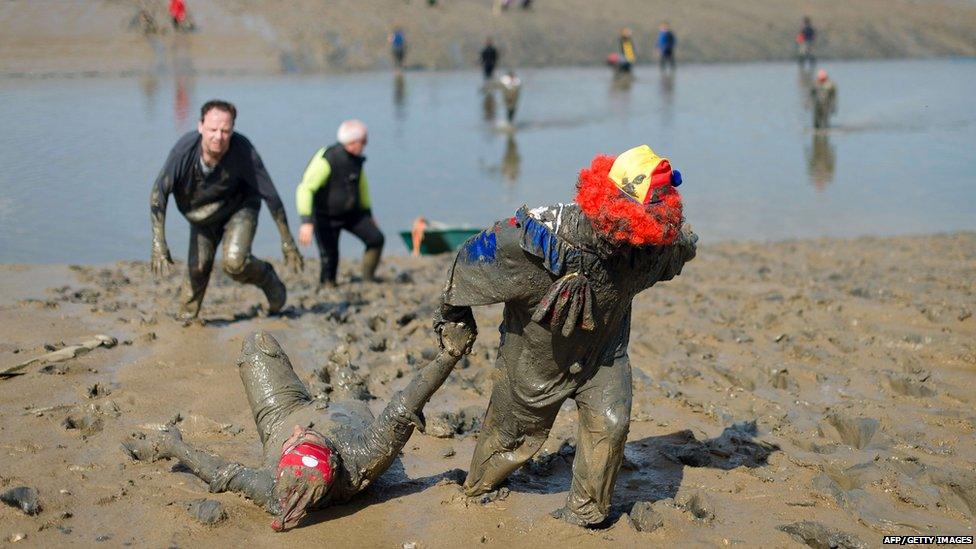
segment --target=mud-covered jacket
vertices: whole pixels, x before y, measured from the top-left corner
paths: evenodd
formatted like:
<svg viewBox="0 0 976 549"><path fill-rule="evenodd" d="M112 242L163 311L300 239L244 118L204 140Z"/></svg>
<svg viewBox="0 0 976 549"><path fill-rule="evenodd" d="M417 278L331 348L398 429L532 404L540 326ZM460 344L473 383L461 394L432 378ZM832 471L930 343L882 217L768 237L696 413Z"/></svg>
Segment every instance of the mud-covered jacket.
<svg viewBox="0 0 976 549"><path fill-rule="evenodd" d="M228 150L211 172L205 175L201 166L201 135L197 132L189 132L180 138L174 146L154 183L151 200L151 211L154 216L165 216L169 194L173 195L178 209L189 222L196 224L207 224L224 220L241 207L259 208L261 199L267 203L273 217L285 219L284 207L273 183L257 151L246 137L236 132L232 134Z"/></svg>
<svg viewBox="0 0 976 549"><path fill-rule="evenodd" d="M511 380L518 398L537 406L557 402L595 373L597 368L610 365L627 351L632 299L641 291L678 275L684 263L694 258L697 238L686 225L673 244L664 246L641 246L613 245L598 236L577 204L559 205L534 209L520 208L514 217L502 221L468 240L459 251L448 276L436 325L440 321L470 318L470 306L505 302L498 360L518 371L521 379Z"/></svg>
<svg viewBox="0 0 976 549"><path fill-rule="evenodd" d="M365 157L350 154L341 144L335 144L327 148L320 148L312 157L296 190L296 199L297 209L303 223L312 222L314 217L336 217L359 210L370 212L371 202L364 167Z"/></svg>

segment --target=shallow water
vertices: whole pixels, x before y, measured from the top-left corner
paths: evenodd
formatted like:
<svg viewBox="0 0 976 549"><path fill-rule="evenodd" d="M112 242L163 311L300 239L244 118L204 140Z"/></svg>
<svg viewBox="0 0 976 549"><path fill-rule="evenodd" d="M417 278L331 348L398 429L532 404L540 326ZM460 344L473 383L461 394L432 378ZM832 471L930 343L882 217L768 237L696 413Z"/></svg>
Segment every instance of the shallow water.
<svg viewBox="0 0 976 549"><path fill-rule="evenodd" d="M331 141L340 120L360 116L371 128L367 167L375 211L392 253L406 252L395 231L407 229L417 214L452 224L485 225L510 214L519 206L571 200L575 175L596 152L615 153L646 142L683 172L686 214L703 241L896 234L976 230L976 112L971 101L976 88L976 60L863 61L826 64L839 88L839 111L832 131L813 134L804 81L794 64L683 65L672 79L663 78L654 67L639 67L631 86L615 85L604 67L523 70L523 94L515 129L505 129L501 102L487 110L477 72L407 73L401 81L386 73L302 76L194 76L191 60L161 54L158 66L140 77L0 79L0 262L59 262L86 263L149 258L148 196L152 181L177 136L194 128L197 106L213 96L229 99L239 106L238 130L255 142L286 204L295 231L294 188L312 152ZM171 201L167 235L175 256L185 256L187 226ZM276 230L267 213L262 214L256 245L258 255L278 257ZM344 235L343 250L358 255L359 242Z"/></svg>

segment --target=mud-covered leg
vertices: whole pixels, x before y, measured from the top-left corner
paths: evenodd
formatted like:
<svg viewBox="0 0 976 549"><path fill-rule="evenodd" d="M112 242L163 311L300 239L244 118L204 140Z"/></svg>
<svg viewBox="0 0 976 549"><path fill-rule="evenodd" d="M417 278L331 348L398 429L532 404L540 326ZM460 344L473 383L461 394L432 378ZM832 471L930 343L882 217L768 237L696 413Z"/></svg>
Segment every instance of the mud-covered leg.
<svg viewBox="0 0 976 549"><path fill-rule="evenodd" d="M532 457L544 444L560 407L562 400L541 408L535 408L516 402L506 375L495 381L485 421L481 430L464 487L465 493L470 496L480 495L498 487L505 478Z"/></svg>
<svg viewBox="0 0 976 549"><path fill-rule="evenodd" d="M632 399L632 377L629 359L625 356L616 359L612 366L601 368L577 393L575 398L579 412L579 426L577 448L572 471L572 483L566 507L554 514L573 524L587 525L599 524L607 517L610 507L612 493L622 460L629 428Z"/></svg>
<svg viewBox="0 0 976 549"><path fill-rule="evenodd" d="M198 226L191 224L190 231L187 264L187 276L181 290L181 300L180 317L184 319L192 319L197 317L200 311L211 273L217 244L221 236L219 231L207 226Z"/></svg>
<svg viewBox="0 0 976 549"><path fill-rule="evenodd" d="M256 231L259 210L251 208L243 208L231 216L226 224L222 252L222 268L231 278L240 283L257 285L265 294L269 303L269 312L276 313L284 306L287 296L285 286L280 280L271 264L255 257L251 253L252 244Z"/></svg>
<svg viewBox="0 0 976 549"><path fill-rule="evenodd" d="M245 338L242 348L242 354L238 362L240 376L252 411L259 435L263 444L282 427L281 422L289 414L298 408L311 402L311 398L306 387L296 374L287 356L279 344L270 334L259 332Z"/></svg>
<svg viewBox="0 0 976 549"><path fill-rule="evenodd" d="M259 469L249 468L205 451L195 449L184 442L178 429L171 427L169 429L143 437L132 437L123 443L123 447L130 457L137 460L155 461L168 458L176 459L196 476L208 484L211 492L217 493L227 491L239 493L263 506L267 506L271 500L271 495L274 485L274 475L270 469Z"/></svg>

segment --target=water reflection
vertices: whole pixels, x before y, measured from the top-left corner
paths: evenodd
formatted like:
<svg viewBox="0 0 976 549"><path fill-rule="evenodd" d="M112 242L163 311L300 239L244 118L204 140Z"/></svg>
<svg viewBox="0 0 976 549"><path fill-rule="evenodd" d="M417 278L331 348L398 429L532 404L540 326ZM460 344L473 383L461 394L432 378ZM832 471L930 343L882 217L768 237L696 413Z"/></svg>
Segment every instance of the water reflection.
<svg viewBox="0 0 976 549"><path fill-rule="evenodd" d="M484 122L494 122L496 115L496 100L492 89L486 86L483 90L482 109L482 114Z"/></svg>
<svg viewBox="0 0 976 549"><path fill-rule="evenodd" d="M626 72L615 72L611 82L611 88L616 91L620 91L625 92L631 89L634 81L634 77L632 73Z"/></svg>
<svg viewBox="0 0 976 549"><path fill-rule="evenodd" d="M404 110L406 96L405 79L401 71L394 74L393 91L393 102L395 109L395 114L398 119L403 119L405 114L405 108Z"/></svg>
<svg viewBox="0 0 976 549"><path fill-rule="evenodd" d="M513 184L517 182L519 178L521 167L521 158L515 138L514 133L508 133L506 140L506 144L502 164L502 174L506 183Z"/></svg>
<svg viewBox="0 0 976 549"><path fill-rule="evenodd" d="M166 69L166 49L162 40L153 36L147 36L148 43L153 52L153 57L151 62L145 71L139 76L139 86L145 100L145 104L144 111L151 117L155 112L157 93L159 89L160 79L160 75L164 73ZM141 13L136 17L143 17Z"/></svg>
<svg viewBox="0 0 976 549"><path fill-rule="evenodd" d="M660 111L660 126L665 129L669 129L673 127L674 109L675 79L675 70L661 71L659 75L659 94L661 102Z"/></svg>
<svg viewBox="0 0 976 549"><path fill-rule="evenodd" d="M193 90L195 70L185 37L177 33L172 43L171 54L171 65L175 81L174 110L174 118L178 128L184 128L190 116L191 104L194 104Z"/></svg>
<svg viewBox="0 0 976 549"><path fill-rule="evenodd" d="M631 90L634 80L633 74L629 73L625 73L615 72L611 80L609 91L609 105L614 115L625 120L630 116Z"/></svg>
<svg viewBox="0 0 976 549"><path fill-rule="evenodd" d="M804 109L808 111L812 109L811 92L813 85L813 68L807 69L801 65L799 69L797 81L800 94L800 99Z"/></svg>
<svg viewBox="0 0 976 549"><path fill-rule="evenodd" d="M829 135L825 132L815 132L813 136L812 145L806 150L807 168L810 182L817 190L822 191L833 182L834 176L836 159L835 150L829 139Z"/></svg>

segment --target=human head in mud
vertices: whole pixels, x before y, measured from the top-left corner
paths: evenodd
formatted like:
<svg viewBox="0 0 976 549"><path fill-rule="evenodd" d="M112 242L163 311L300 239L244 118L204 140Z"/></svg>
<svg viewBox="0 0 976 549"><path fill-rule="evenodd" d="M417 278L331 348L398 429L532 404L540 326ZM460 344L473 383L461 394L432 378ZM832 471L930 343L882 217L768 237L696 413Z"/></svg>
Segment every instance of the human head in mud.
<svg viewBox="0 0 976 549"><path fill-rule="evenodd" d="M334 472L338 466L336 454L323 435L312 429L304 429L294 424L292 435L283 443L276 473L276 480L273 494L276 505L276 515L271 525L274 530L281 531L295 526L306 515L308 510L324 497L333 483Z"/></svg>
<svg viewBox="0 0 976 549"><path fill-rule="evenodd" d="M681 173L673 169L668 159L660 157L647 145L641 145L614 157L599 155L592 160L590 167L580 171L575 200L598 233L611 244L648 245L668 245L675 241L682 223L682 199L676 188L681 184Z"/></svg>
<svg viewBox="0 0 976 549"><path fill-rule="evenodd" d="M363 122L357 119L350 119L341 123L337 131L337 141L344 147L346 151L355 156L361 156L368 140L367 127Z"/></svg>
<svg viewBox="0 0 976 549"><path fill-rule="evenodd" d="M202 137L202 145L204 153L209 159L218 160L226 153L229 148L237 113L235 106L229 102L217 99L206 102L201 108L201 115L198 124L198 131Z"/></svg>

